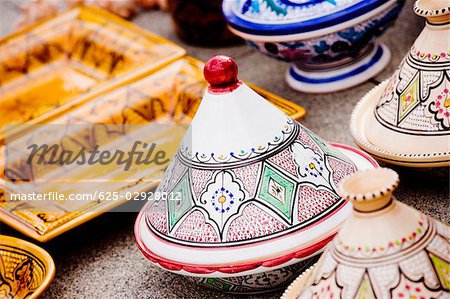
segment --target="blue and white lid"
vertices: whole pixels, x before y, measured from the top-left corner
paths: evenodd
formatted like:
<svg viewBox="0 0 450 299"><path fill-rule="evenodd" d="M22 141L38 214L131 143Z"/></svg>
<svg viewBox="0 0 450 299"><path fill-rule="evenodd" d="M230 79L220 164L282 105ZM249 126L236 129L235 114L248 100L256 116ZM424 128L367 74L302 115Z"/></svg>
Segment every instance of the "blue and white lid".
<svg viewBox="0 0 450 299"><path fill-rule="evenodd" d="M223 5L223 11L226 18L232 28L238 31L249 34L266 36L279 35L288 35L314 31L334 26L356 19L364 14L372 12L383 5L394 1L390 0L224 0Z"/></svg>

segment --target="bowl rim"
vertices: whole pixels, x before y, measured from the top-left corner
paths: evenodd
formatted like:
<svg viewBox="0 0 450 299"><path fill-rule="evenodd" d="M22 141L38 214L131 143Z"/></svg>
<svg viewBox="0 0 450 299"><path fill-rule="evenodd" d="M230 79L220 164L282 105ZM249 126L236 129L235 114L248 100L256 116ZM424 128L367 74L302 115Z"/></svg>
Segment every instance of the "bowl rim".
<svg viewBox="0 0 450 299"><path fill-rule="evenodd" d="M142 240L140 231L145 208L145 206L139 214L134 225L134 237L138 248L145 257L155 264L162 268L172 272L178 272L191 276L218 277L237 276L244 275L251 271L255 273L264 272L270 268L274 269L283 267L294 263L298 260L303 260L311 257L321 252L337 233L338 229L331 231L316 238L316 242L289 252L281 251L278 256L264 257L258 259L242 261L236 261L236 263L224 264L219 265L215 264L206 265L181 262L171 259L166 258L152 251ZM349 151L358 156L358 158L363 159L374 168L379 168L378 163L368 154L351 146L330 142L331 145L339 149ZM267 242L271 242L270 238ZM262 270L258 268L265 268Z"/></svg>
<svg viewBox="0 0 450 299"><path fill-rule="evenodd" d="M54 278L56 269L55 264L52 258L48 252L42 248L30 242L15 237L4 235L0 235L0 244L4 245L17 247L22 250L32 254L35 258L40 260L44 265L46 269L46 273L43 280L38 288L27 298L31 299L38 298L49 286L51 282Z"/></svg>
<svg viewBox="0 0 450 299"><path fill-rule="evenodd" d="M312 18L304 21L300 21L293 19L287 23L281 23L276 21L268 22L259 22L255 18L255 22L242 18L233 12L233 7L236 3L236 0L224 0L222 6L222 10L225 17L231 30L238 35L244 38L255 40L287 41L302 38L307 38L319 36L338 31L339 29L351 27L380 13L391 7L402 5L403 0L366 0L355 3L345 8L318 18Z"/></svg>

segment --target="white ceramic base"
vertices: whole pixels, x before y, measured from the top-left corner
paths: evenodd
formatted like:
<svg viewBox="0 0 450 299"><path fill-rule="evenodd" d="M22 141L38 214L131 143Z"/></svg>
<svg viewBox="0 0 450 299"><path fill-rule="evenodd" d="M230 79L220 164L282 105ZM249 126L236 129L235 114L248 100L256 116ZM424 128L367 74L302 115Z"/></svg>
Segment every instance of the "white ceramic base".
<svg viewBox="0 0 450 299"><path fill-rule="evenodd" d="M302 70L293 63L290 66L286 74L286 79L289 86L296 90L307 93L327 93L336 91L346 89L364 82L373 77L385 68L390 59L391 55L390 50L382 43L376 42L372 50L363 58L352 62L341 67L322 71Z"/></svg>
<svg viewBox="0 0 450 299"><path fill-rule="evenodd" d="M418 151L416 152L402 153L384 149L370 142L366 133L369 119L373 116L373 110L386 86L389 81L386 80L374 88L364 96L356 106L352 114L350 126L351 132L356 144L365 151L377 159L387 163L401 166L417 168L423 168L446 167L450 166L450 152L446 151L422 153ZM445 148L446 141L450 142L448 136L425 137L407 136L411 141L408 142L413 144L414 138L421 138L429 144L442 144ZM390 140L402 140L403 136L398 133L386 130L383 135ZM415 141L416 145L420 141Z"/></svg>

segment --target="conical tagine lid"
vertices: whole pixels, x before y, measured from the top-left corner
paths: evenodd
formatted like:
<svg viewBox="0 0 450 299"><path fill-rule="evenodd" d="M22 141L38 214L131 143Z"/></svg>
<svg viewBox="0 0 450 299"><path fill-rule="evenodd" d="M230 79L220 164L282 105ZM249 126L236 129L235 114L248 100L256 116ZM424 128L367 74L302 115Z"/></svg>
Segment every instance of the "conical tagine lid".
<svg viewBox="0 0 450 299"><path fill-rule="evenodd" d="M262 267L282 267L318 253L331 239L351 209L337 194L337 186L343 177L361 168L372 168L377 165L371 158L349 147L330 145L270 104L237 78L237 66L231 58L217 55L207 63L204 70L205 77L210 84L176 155L166 171L165 176L154 194L169 194L168 200L154 200L145 206L138 217L135 229L136 239L140 249L150 260L169 270L194 275L229 275L244 274Z"/></svg>
<svg viewBox="0 0 450 299"><path fill-rule="evenodd" d="M359 103L354 112L352 122L352 131L357 143L372 154L388 162L410 166L444 166L450 164L450 9L450 1L434 0L421 0L416 2L414 10L417 14L426 18L426 25L409 52L387 83L383 83L372 91Z"/></svg>
<svg viewBox="0 0 450 299"><path fill-rule="evenodd" d="M353 202L354 210L351 216L347 219L339 232L327 248L312 272L297 294L288 294L284 298L421 298L449 298L450 228L443 224L396 200L392 193L398 185L398 174L386 167L372 170L357 173L345 180L342 185L342 196Z"/></svg>

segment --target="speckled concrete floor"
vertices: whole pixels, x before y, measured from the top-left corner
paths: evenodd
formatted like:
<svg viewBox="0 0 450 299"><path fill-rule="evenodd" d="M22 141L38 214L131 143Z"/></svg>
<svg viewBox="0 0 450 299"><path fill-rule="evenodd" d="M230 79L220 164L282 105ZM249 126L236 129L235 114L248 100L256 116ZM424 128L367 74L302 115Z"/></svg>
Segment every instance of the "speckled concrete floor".
<svg viewBox="0 0 450 299"><path fill-rule="evenodd" d="M55 279L43 297L48 298L231 298L230 296L195 285L176 275L164 271L150 265L140 253L134 243L133 234L133 225L137 214L127 213L108 213L81 226L43 245L54 257L57 270ZM396 24L381 39L392 50L392 60L387 69L370 81L346 91L323 95L306 95L291 90L284 81L284 74L288 64L271 59L253 51L245 45L225 48L208 49L189 46L180 41L174 33L169 17L160 11L140 14L133 20L136 24L161 35L185 47L191 56L205 60L216 54L226 54L234 57L239 65L241 79L249 81L294 102L301 104L308 110L308 117L302 122L308 127L327 140L354 145L349 130L349 117L354 106L361 97L379 82L387 78L397 66L423 27L424 21L412 12L413 0L408 0ZM401 184L396 196L402 201L447 223L450 221L449 176L436 177L429 174L406 169L396 168L401 176ZM19 12L19 3L25 1L0 0L0 35L4 35L11 31ZM24 237L7 226L1 224L1 232L5 234ZM264 298L278 298L281 293L274 293Z"/></svg>

